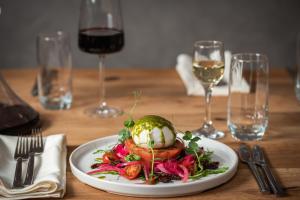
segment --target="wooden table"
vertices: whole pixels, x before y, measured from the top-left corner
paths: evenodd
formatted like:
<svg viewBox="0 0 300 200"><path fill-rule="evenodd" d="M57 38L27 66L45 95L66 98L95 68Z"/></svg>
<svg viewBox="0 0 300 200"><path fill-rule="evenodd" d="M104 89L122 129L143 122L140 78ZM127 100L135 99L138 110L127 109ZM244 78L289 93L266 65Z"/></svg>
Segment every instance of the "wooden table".
<svg viewBox="0 0 300 200"><path fill-rule="evenodd" d="M178 129L185 130L193 130L201 125L204 115L204 97L188 97L185 92L185 88L175 70L171 69L156 70L134 69L112 69L107 72L109 79L107 83L108 102L112 105L116 105L128 112L133 102L132 91L142 90L142 98L134 113L135 118L148 114L156 114L167 118L173 122ZM37 70L7 70L3 71L4 76L15 91L20 97L31 104L41 115L44 125L46 135L61 133L67 134L68 154L79 145L101 137L116 134L121 127L123 122L128 117L124 115L113 119L93 119L88 117L83 113L85 109L91 106L98 101L97 93L98 89L97 70L78 69L74 71L74 104L70 110L62 111L52 111L43 109L36 98L29 95ZM257 143L265 148L274 170L279 176L283 184L287 189L290 199L300 199L300 105L295 96L292 78L283 70L271 70L270 81L270 124L263 141L257 142L249 142L250 146ZM228 183L200 194L175 198L179 199L272 199L274 195L264 195L259 192L257 184L246 165L240 163L237 174ZM72 175L69 166L67 172L67 191L65 199L99 199L103 200L132 199L136 198L119 196L95 189L80 182ZM226 97L214 97L212 105L213 118L216 127L226 132L226 137L219 140L236 150L240 143L232 138L226 127Z"/></svg>

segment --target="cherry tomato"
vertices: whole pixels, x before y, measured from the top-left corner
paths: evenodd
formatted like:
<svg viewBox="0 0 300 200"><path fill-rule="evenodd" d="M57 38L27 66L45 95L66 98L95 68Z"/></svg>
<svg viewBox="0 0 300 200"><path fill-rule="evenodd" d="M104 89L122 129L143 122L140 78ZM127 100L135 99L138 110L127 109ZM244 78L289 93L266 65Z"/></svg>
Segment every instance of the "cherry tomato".
<svg viewBox="0 0 300 200"><path fill-rule="evenodd" d="M159 149L154 149L154 156L155 158L164 159L168 159L175 158L178 154L179 156L180 152L184 149L184 144L178 140L176 140L175 144L172 146L167 148ZM136 145L132 139L129 139L125 141L125 145L127 149L128 149L130 153L139 155L145 162L149 162L149 164L152 160L152 153L150 149L140 147Z"/></svg>
<svg viewBox="0 0 300 200"><path fill-rule="evenodd" d="M119 160L115 153L111 151L107 151L109 152L105 152L103 155L102 159L103 163L110 164L115 161L118 161Z"/></svg>
<svg viewBox="0 0 300 200"><path fill-rule="evenodd" d="M124 168L124 172L123 176L129 179L133 179L137 178L140 173L142 168L140 164L136 164L138 165L131 165L127 166Z"/></svg>

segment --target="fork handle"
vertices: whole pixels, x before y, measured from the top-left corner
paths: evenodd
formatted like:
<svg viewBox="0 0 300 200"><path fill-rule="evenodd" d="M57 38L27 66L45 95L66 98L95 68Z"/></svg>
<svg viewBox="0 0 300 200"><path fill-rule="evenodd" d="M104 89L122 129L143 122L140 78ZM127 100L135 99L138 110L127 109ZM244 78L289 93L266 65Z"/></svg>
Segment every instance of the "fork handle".
<svg viewBox="0 0 300 200"><path fill-rule="evenodd" d="M15 171L14 179L13 184L13 188L22 188L24 187L22 183L22 159L20 156L18 159L17 157L17 161Z"/></svg>
<svg viewBox="0 0 300 200"><path fill-rule="evenodd" d="M29 186L27 185L32 185L33 181L34 164L35 156L34 158L34 153L30 153L29 155L29 159L27 167L27 171L24 183L24 185Z"/></svg>

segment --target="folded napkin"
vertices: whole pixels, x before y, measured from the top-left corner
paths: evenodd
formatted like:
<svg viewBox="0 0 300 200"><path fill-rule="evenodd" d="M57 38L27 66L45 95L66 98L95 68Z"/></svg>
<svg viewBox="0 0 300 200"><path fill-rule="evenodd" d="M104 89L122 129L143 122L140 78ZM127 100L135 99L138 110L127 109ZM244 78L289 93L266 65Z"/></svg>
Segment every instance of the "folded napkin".
<svg viewBox="0 0 300 200"><path fill-rule="evenodd" d="M45 137L45 143L44 150L43 154L35 157L35 177L34 184L30 186L20 189L12 189L13 178L15 170L16 162L13 157L16 145L17 137L0 135L0 199L21 199L44 198L54 197L59 198L63 197L65 193L66 187L66 140L64 134L58 134ZM27 167L27 163L23 162L23 181L25 178Z"/></svg>
<svg viewBox="0 0 300 200"><path fill-rule="evenodd" d="M176 69L184 84L187 90L187 95L200 96L204 96L205 94L203 87L198 79L194 76L193 72L192 63L192 57L186 54L180 54L177 58L177 62ZM228 85L230 68L231 56L231 52L229 51L225 51L225 66L224 75L222 81L217 86L213 87L213 90L212 95L215 96L227 96L228 94ZM239 91L242 92L249 92L249 86L247 82L243 79L242 78L241 85L239 85Z"/></svg>

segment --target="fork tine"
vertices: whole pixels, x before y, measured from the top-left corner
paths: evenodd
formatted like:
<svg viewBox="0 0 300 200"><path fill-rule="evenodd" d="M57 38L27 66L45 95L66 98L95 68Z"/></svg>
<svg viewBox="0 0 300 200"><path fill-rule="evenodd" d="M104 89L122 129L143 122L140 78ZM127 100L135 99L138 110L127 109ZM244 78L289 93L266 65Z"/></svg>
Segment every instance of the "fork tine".
<svg viewBox="0 0 300 200"><path fill-rule="evenodd" d="M25 152L26 158L28 158L29 150L29 146L28 142L29 144L28 136L26 136L25 139Z"/></svg>
<svg viewBox="0 0 300 200"><path fill-rule="evenodd" d="M24 150L24 141L22 140L24 140L22 135L21 134L20 141L20 147L19 151L20 149L19 153L22 157Z"/></svg>
<svg viewBox="0 0 300 200"><path fill-rule="evenodd" d="M35 131L34 140L34 147L35 149L38 148L39 144L38 145L38 141L39 143L37 135L37 131Z"/></svg>
<svg viewBox="0 0 300 200"><path fill-rule="evenodd" d="M40 129L39 134L40 143L40 147L43 151L44 147L43 140L42 132Z"/></svg>
<svg viewBox="0 0 300 200"><path fill-rule="evenodd" d="M30 143L29 152L33 152L33 136L31 134L30 139Z"/></svg>

